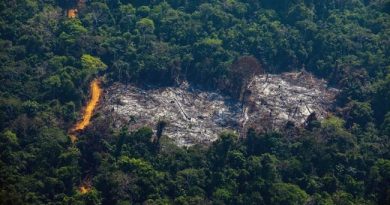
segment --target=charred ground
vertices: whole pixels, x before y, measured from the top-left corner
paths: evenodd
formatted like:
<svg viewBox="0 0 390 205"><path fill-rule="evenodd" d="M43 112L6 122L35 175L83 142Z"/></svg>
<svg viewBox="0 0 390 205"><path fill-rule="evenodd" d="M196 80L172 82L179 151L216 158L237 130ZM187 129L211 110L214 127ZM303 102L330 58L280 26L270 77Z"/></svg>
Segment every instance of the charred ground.
<svg viewBox="0 0 390 205"><path fill-rule="evenodd" d="M326 81L320 80L305 72L295 72L276 75L267 74L257 75L250 79L243 98L241 101L216 92L199 90L185 83L177 87L151 88L143 88L132 85L114 84L107 89L100 110L103 116L111 119L113 127L119 128L126 127L132 130L145 126L151 126L156 133L159 122L165 122L166 124L163 134L171 138L180 146L188 146L196 144L209 144L217 139L219 134L225 130L230 130L243 136L250 127L260 131L280 130L288 123L298 127L303 126L309 115L314 113L318 119L323 119L331 109L337 90L327 88Z"/></svg>

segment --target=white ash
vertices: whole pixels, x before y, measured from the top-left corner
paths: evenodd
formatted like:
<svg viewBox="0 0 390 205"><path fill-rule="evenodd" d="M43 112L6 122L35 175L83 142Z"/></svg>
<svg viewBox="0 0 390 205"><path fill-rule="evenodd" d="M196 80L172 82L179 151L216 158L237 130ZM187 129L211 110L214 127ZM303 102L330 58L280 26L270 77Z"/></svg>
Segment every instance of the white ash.
<svg viewBox="0 0 390 205"><path fill-rule="evenodd" d="M219 134L224 130L231 130L241 134L246 132L247 127L260 127L264 129L279 129L285 125L287 121L291 121L297 126L301 126L312 112L316 112L319 118L325 117L337 92L335 89L327 89L325 81L316 79L312 75L305 73L287 73L279 75L260 75L254 77L247 87L250 93L242 104L216 92L210 92L194 89L186 84L180 87L173 87L150 89L145 89L130 85L116 84L106 89L105 96L99 110L112 119L114 127L118 128L126 126L133 130L142 126L149 126L155 129L157 124L161 120L168 122L163 134L174 140L180 146L190 146L196 144L208 144L217 139Z"/></svg>

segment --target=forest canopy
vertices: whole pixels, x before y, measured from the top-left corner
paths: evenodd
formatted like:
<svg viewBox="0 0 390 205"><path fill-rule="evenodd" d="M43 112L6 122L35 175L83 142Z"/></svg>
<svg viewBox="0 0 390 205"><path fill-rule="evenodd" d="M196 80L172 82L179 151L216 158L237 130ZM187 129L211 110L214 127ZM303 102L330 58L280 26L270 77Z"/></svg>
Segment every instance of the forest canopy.
<svg viewBox="0 0 390 205"><path fill-rule="evenodd" d="M284 204L390 204L390 0L293 0L207 0L192 1L156 0L150 1L126 0L14 0L0 2L0 114L0 204ZM249 128L245 139L232 132L221 133L220 139L207 147L198 145L188 148L180 148L163 136L154 141L152 128L146 127L136 130L114 131L103 122L91 126L82 133L75 145L69 140L68 131L80 116L80 111L87 100L89 84L94 78L103 76L105 85L116 83L161 86L176 86L185 81L205 89L216 90L242 100L242 88L251 76L264 72L276 74L291 71L305 71L327 80L331 86L340 89L335 111L325 120L314 119L305 126L290 130L261 133Z"/></svg>

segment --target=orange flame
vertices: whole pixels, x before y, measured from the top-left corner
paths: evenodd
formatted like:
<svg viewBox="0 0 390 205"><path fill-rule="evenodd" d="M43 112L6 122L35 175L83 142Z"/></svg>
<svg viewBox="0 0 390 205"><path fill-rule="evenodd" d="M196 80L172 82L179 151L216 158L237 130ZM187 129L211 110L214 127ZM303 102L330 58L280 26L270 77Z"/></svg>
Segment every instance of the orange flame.
<svg viewBox="0 0 390 205"><path fill-rule="evenodd" d="M71 133L74 133L78 131L84 130L90 123L91 117L92 119L94 109L95 109L98 104L102 91L99 84L101 82L97 79L96 79L94 80L93 80L90 86L91 98L86 107L85 108L83 115L83 119L77 123L76 124L71 130ZM72 142L74 143L77 139L76 135L72 134L70 136Z"/></svg>
<svg viewBox="0 0 390 205"><path fill-rule="evenodd" d="M90 187L83 185L79 187L79 191L81 194L85 194L89 192L91 189Z"/></svg>
<svg viewBox="0 0 390 205"><path fill-rule="evenodd" d="M68 19L69 18L75 18L77 15L78 10L76 9L69 9L67 12Z"/></svg>

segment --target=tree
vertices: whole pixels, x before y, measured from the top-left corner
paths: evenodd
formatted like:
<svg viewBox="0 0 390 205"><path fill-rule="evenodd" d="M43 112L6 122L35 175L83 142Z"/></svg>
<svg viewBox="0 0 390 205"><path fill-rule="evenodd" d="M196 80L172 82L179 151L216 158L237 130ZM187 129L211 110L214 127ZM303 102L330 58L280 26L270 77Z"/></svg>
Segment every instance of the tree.
<svg viewBox="0 0 390 205"><path fill-rule="evenodd" d="M206 176L203 169L198 169L188 168L190 169L185 169L180 171L176 173L176 181L177 185L176 186L178 195L187 196L202 196L205 194L204 191L204 187L206 180Z"/></svg>
<svg viewBox="0 0 390 205"><path fill-rule="evenodd" d="M157 124L157 133L156 131L157 140L159 141L162 135L164 130L168 123L167 121L163 120L159 120L159 122Z"/></svg>
<svg viewBox="0 0 390 205"><path fill-rule="evenodd" d="M277 204L389 204L389 195L390 79L389 19L390 3L386 0L332 0L324 1L302 0L226 0L222 1L156 0L40 0L6 0L0 2L0 204ZM184 148L176 146L169 136L164 137L164 123L158 124L156 134L149 128L118 131L106 116L97 117L88 129L79 133L79 142L71 144L67 132L81 103L83 89L90 78L103 75L108 87L115 82L150 84L155 86L179 84L181 79L188 80L192 86L213 90L218 89L244 102L250 93L245 91L254 75L261 73L263 69L275 74L303 69L329 82L329 87L337 87L340 91L328 117L323 119L313 113L306 121L305 128L297 126L294 131L281 129L282 134L270 132L256 133L256 124L248 131L247 138L239 139L235 133L222 133L220 139L208 146L198 145ZM86 193L79 190L80 180L86 176L91 177L91 186ZM76 19L62 14L67 9L77 8L79 12ZM161 136L158 149L152 140L155 135Z"/></svg>
<svg viewBox="0 0 390 205"><path fill-rule="evenodd" d="M292 184L284 183L276 183L271 186L270 193L271 197L270 198L270 202L271 204L280 205L298 205L305 204L308 200L309 197L306 192L302 190L297 186Z"/></svg>
<svg viewBox="0 0 390 205"><path fill-rule="evenodd" d="M146 18L149 14L151 9L149 8L151 7L145 6L142 6L138 7L137 11L137 15L138 15L143 18Z"/></svg>
<svg viewBox="0 0 390 205"><path fill-rule="evenodd" d="M369 122L373 121L373 112L371 108L371 105L367 102L361 102L351 101L347 106L348 111L346 113L347 116L345 118L347 119L346 126L350 127L355 123L359 124L359 125L364 127Z"/></svg>
<svg viewBox="0 0 390 205"><path fill-rule="evenodd" d="M374 115L377 120L379 123L383 122L385 114L390 111L390 74L388 74L385 80L380 81L374 86L375 90L372 102L372 107L374 111Z"/></svg>
<svg viewBox="0 0 390 205"><path fill-rule="evenodd" d="M79 20L74 18L73 19L65 20L62 24L60 28L60 34L59 38L63 47L63 48L67 49L74 48L75 45L82 35L86 34L89 31L81 24L83 23Z"/></svg>
<svg viewBox="0 0 390 205"><path fill-rule="evenodd" d="M307 129L313 131L313 129L318 128L321 126L320 121L319 122L317 116L316 112L314 112L310 114L307 118L305 122L305 129Z"/></svg>
<svg viewBox="0 0 390 205"><path fill-rule="evenodd" d="M227 87L232 93L234 97L238 98L239 102L244 100L244 94L249 84L253 77L257 74L261 74L263 71L260 65L256 59L252 56L244 56L239 58L232 64L230 74L230 80L231 86Z"/></svg>
<svg viewBox="0 0 390 205"><path fill-rule="evenodd" d="M23 111L29 116L31 117L36 115L39 110L39 104L35 101L27 101L23 103L22 106Z"/></svg>
<svg viewBox="0 0 390 205"><path fill-rule="evenodd" d="M0 157L1 163L9 165L14 163L18 161L18 154L17 156L14 152L18 150L19 146L19 141L16 134L9 130L6 130L0 134L0 146L1 150L0 153Z"/></svg>
<svg viewBox="0 0 390 205"><path fill-rule="evenodd" d="M371 167L369 175L370 180L369 183L369 192L375 195L375 198L378 204L386 204L390 202L390 198L388 194L390 191L390 160L382 159L378 159L375 164Z"/></svg>
<svg viewBox="0 0 390 205"><path fill-rule="evenodd" d="M125 172L130 173L135 178L134 180L136 185L134 189L130 190L132 197L132 201L137 202L142 202L146 200L150 195L154 194L156 195L164 191L164 187L161 185L164 178L164 175L155 170L153 166L148 162L144 160L140 159L131 158L124 156L118 160L118 164L121 170Z"/></svg>
<svg viewBox="0 0 390 205"><path fill-rule="evenodd" d="M219 139L215 142L213 147L210 151L210 156L212 161L214 161L213 166L215 166L221 168L226 162L229 151L233 149L238 136L236 134L229 132L225 132L221 134Z"/></svg>
<svg viewBox="0 0 390 205"><path fill-rule="evenodd" d="M153 20L152 20L148 18L143 18L137 22L136 25L137 29L140 30L142 35L143 35L143 42L147 41L146 40L146 35L149 34L153 34L154 30L155 30L155 26Z"/></svg>
<svg viewBox="0 0 390 205"><path fill-rule="evenodd" d="M71 203L75 204L84 205L92 205L101 204L101 200L102 200L99 192L95 189L91 189L91 190L84 194L85 193L78 193L75 195L75 199Z"/></svg>
<svg viewBox="0 0 390 205"><path fill-rule="evenodd" d="M279 172L278 174L277 167L278 163L279 163L277 158L273 155L267 153L262 155L261 154L260 159L262 168L261 173L263 179L270 183L279 181L280 179Z"/></svg>
<svg viewBox="0 0 390 205"><path fill-rule="evenodd" d="M96 73L100 71L105 71L103 70L107 69L107 65L102 62L99 58L95 57L92 56L88 54L85 54L81 56L81 62L83 69L91 70L92 73Z"/></svg>
<svg viewBox="0 0 390 205"><path fill-rule="evenodd" d="M220 188L216 190L213 193L213 200L216 200L214 201L224 204L226 204L224 203L228 204L232 202L232 194L229 190L222 188Z"/></svg>
<svg viewBox="0 0 390 205"><path fill-rule="evenodd" d="M384 121L381 126L383 134L388 136L389 138L390 136L390 110L385 116L385 117Z"/></svg>

